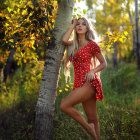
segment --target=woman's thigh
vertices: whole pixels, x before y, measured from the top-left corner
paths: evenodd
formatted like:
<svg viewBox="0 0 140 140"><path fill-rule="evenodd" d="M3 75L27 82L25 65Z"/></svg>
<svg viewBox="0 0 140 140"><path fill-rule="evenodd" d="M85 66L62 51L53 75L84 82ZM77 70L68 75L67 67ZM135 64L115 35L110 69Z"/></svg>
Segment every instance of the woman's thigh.
<svg viewBox="0 0 140 140"><path fill-rule="evenodd" d="M88 119L92 118L97 116L97 109L96 96L96 90L94 90L94 93L92 97L82 102L82 105L84 109L86 115Z"/></svg>
<svg viewBox="0 0 140 140"><path fill-rule="evenodd" d="M74 91L73 91L67 96L62 100L61 105L63 104L63 105L67 107L68 106L73 106L77 104L85 101L91 98L93 98L94 93L94 89L90 86L86 85L88 86L85 85L81 87L76 88Z"/></svg>

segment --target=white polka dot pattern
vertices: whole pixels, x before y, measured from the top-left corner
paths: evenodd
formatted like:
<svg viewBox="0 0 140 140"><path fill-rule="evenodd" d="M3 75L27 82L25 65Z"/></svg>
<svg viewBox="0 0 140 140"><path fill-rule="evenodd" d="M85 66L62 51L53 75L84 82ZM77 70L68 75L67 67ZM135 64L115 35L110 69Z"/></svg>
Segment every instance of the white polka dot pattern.
<svg viewBox="0 0 140 140"><path fill-rule="evenodd" d="M73 59L72 54L70 57L70 62L72 62L74 69L74 83L73 90L78 87L82 87L86 81L84 78L85 78L85 74L89 71L90 71L91 58L92 58L94 54L100 54L101 52L101 50L97 43L93 41L89 41L87 45L80 49L77 53ZM95 86L97 92L96 95L96 99L102 100L104 98L103 95L102 84L100 79L96 73L95 75L95 79L90 82L91 85L94 86Z"/></svg>

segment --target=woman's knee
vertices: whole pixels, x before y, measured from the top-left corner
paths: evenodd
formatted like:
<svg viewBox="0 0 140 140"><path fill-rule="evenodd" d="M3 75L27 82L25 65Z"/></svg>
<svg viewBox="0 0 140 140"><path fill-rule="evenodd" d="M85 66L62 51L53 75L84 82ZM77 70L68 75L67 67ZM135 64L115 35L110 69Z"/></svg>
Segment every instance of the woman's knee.
<svg viewBox="0 0 140 140"><path fill-rule="evenodd" d="M63 99L60 104L60 108L64 113L68 108L68 106L65 100Z"/></svg>
<svg viewBox="0 0 140 140"><path fill-rule="evenodd" d="M63 100L62 100L60 104L60 108L62 111L65 110L65 104Z"/></svg>

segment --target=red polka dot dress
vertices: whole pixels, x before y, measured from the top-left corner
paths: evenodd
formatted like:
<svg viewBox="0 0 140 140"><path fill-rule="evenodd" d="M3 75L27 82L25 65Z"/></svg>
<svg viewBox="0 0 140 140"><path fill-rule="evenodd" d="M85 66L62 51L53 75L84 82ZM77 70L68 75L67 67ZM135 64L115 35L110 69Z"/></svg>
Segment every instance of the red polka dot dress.
<svg viewBox="0 0 140 140"><path fill-rule="evenodd" d="M98 54L101 53L100 47L99 47L97 43L93 41L89 41L86 46L85 46L78 51L75 55L73 59L72 54L70 57L70 62L72 62L74 69L74 83L73 90L78 87L82 87L86 82L85 78L85 74L89 71L90 71L91 58L92 58L94 54ZM102 100L104 98L103 95L102 84L100 79L98 75L96 73L95 76L93 80L89 83L93 86L95 86L97 92L96 93L96 99Z"/></svg>

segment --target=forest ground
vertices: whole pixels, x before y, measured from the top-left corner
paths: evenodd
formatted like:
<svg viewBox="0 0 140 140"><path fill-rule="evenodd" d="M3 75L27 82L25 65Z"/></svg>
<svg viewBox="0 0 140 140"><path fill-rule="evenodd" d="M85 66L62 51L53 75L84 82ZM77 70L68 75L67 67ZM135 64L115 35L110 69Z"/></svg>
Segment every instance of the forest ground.
<svg viewBox="0 0 140 140"><path fill-rule="evenodd" d="M97 107L100 126L101 134L101 140L136 140L140 139L140 77L140 73L136 69L136 64L128 63L123 63L114 69L110 64L106 69L102 71L101 76L102 83L103 87L104 97L103 101L97 101ZM0 140L34 140L34 128L35 112L35 108L39 92L39 89L41 81L44 64L43 62L38 62L37 64L31 65L24 69L18 69L13 77L9 77L6 84L1 82L0 99ZM72 91L73 83L73 78L65 82L65 76L63 71L61 69L60 73L57 91L55 106L54 126L53 133L54 131L53 140L89 140L90 136L86 132L78 123L60 110L60 103L63 98ZM82 114L86 118L84 111L81 104L75 106ZM71 73L73 76L73 69L71 69Z"/></svg>

